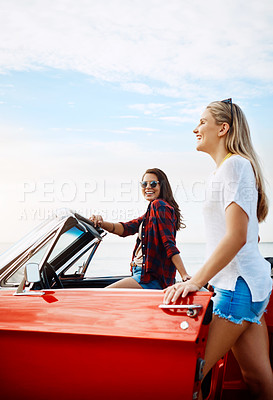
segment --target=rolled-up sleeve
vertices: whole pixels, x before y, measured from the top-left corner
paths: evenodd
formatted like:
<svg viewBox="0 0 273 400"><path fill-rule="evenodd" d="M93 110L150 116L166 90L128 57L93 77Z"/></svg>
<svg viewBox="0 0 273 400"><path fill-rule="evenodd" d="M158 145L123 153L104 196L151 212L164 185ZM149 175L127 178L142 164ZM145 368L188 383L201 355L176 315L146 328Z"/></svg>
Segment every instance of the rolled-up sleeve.
<svg viewBox="0 0 273 400"><path fill-rule="evenodd" d="M142 216L138 218L125 223L124 222L120 222L122 225L124 229L124 233L119 236L124 237L136 234L138 232L139 228L140 225L144 217L145 216Z"/></svg>

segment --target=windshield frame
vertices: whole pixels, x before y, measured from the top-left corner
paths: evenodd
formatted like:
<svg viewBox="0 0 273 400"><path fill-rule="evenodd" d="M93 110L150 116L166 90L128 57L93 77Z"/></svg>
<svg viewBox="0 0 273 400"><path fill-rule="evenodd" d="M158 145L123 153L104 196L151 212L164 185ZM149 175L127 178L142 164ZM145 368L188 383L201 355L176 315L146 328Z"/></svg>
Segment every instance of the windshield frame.
<svg viewBox="0 0 273 400"><path fill-rule="evenodd" d="M0 288L17 287L18 283L8 283L7 281L35 254L48 242L50 242L49 246L39 263L40 271L50 257L56 246L60 237L73 227L77 227L83 231L83 242L78 250L73 249L73 241L63 252L69 259L65 260L65 264L60 266L56 265L55 269L63 271L70 268L67 267L81 254L85 251L94 246L94 242L101 242L102 238L101 233L105 231L95 229L91 222L83 217L69 210L68 212L55 215L40 224L0 256L1 265L0 274ZM55 259L62 259L62 254L57 254L52 261L55 265ZM86 237L90 237L90 243L86 243ZM71 260L68 254L73 254Z"/></svg>

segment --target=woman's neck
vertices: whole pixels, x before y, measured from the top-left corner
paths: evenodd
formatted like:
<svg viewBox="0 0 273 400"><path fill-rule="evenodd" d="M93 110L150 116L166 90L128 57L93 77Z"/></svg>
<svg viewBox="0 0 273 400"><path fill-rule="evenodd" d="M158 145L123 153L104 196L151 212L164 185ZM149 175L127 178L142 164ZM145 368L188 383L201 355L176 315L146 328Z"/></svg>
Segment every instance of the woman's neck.
<svg viewBox="0 0 273 400"><path fill-rule="evenodd" d="M210 155L212 157L216 164L217 169L222 163L229 153L227 149L224 147L222 148L218 148L215 152L211 152Z"/></svg>

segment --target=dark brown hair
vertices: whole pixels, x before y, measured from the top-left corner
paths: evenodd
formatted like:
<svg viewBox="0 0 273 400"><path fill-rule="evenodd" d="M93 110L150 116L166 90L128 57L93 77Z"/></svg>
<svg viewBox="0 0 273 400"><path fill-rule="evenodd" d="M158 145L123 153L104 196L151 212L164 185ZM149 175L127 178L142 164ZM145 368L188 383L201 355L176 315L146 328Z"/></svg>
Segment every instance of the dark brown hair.
<svg viewBox="0 0 273 400"><path fill-rule="evenodd" d="M160 193L159 198L163 199L164 200L168 203L174 208L176 217L177 218L176 223L176 230L179 230L181 228L185 228L186 226L183 222L181 212L179 207L177 203L174 198L170 184L166 175L163 171L157 168L153 168L151 169L147 169L142 178L143 179L145 175L146 174L151 173L149 174L154 174L158 177L157 178L160 183Z"/></svg>

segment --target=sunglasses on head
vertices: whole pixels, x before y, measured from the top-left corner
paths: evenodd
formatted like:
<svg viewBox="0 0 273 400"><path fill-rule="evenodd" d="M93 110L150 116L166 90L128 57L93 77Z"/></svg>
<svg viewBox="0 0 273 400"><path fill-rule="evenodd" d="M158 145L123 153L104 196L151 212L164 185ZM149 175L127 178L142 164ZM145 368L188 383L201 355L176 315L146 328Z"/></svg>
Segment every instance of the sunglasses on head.
<svg viewBox="0 0 273 400"><path fill-rule="evenodd" d="M233 123L233 111L232 102L232 98L230 98L220 101L227 104L230 104L231 108L231 119L230 128L232 127Z"/></svg>
<svg viewBox="0 0 273 400"><path fill-rule="evenodd" d="M155 188L157 185L158 184L161 182L157 181L141 181L140 184L142 188L146 188L148 185L149 184L151 188Z"/></svg>

